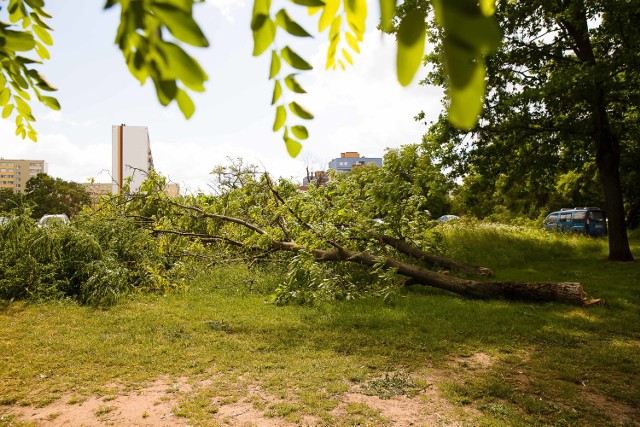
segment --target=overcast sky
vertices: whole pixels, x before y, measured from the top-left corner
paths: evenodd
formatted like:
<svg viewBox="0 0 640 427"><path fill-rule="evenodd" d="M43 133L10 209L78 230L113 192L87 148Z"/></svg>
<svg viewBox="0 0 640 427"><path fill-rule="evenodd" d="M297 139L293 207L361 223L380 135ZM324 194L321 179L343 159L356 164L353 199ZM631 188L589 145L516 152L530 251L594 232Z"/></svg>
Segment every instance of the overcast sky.
<svg viewBox="0 0 640 427"><path fill-rule="evenodd" d="M296 39L293 46L312 62L314 69L298 79L308 92L297 100L316 116L308 125L310 136L297 160L288 156L280 135L271 131L274 115L270 102L273 83L267 80L270 55L253 58L250 24L251 3L246 0L218 0L195 6L195 16L212 45L207 49L190 49L209 75L205 93L193 95L197 111L189 121L185 120L176 106L163 107L158 103L151 81L142 86L129 74L120 52L113 43L118 21L118 10L102 11L103 0L47 1L47 11L53 15L54 45L51 49L52 58L40 70L59 91L55 94L62 106L62 111L53 112L42 107L34 108L39 142L24 141L14 136L14 121L0 120L0 156L6 158L42 159L48 162L50 175L80 182L93 178L100 182L110 182L111 154L111 126L117 124L148 126L156 169L181 185L184 191L206 190L210 171L229 157L238 157L263 166L274 175L302 179L307 163L315 169L326 169L327 163L345 151L357 151L369 157L382 157L386 148L420 142L425 126L412 120L423 109L429 120L435 120L441 108L441 90L414 84L406 88L400 87L395 78L395 44L392 38L381 35L375 28L375 19L378 15L377 2L371 5L368 33L353 66L345 71L325 71L326 35L313 40ZM5 20L6 10L1 10L0 20ZM313 30L310 20L302 25ZM287 1L288 10L296 6Z"/></svg>

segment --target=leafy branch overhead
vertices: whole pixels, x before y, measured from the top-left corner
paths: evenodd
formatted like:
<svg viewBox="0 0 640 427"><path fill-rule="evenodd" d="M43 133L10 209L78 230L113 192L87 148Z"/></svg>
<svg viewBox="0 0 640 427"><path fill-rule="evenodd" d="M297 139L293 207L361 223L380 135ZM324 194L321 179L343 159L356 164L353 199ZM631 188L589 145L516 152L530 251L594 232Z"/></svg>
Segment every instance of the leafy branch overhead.
<svg viewBox="0 0 640 427"><path fill-rule="evenodd" d="M495 7L494 0L486 0L479 3L469 0L446 1L431 0L436 20L445 30L444 54L446 58L450 81L450 118L454 125L464 129L473 128L480 113L485 86L485 70L483 55L497 47L500 41L500 30L492 17ZM292 119L311 120L314 116L296 102L283 95L284 87L288 88L292 98L306 92L295 79L295 75L281 70L283 60L295 73L312 69L311 65L289 46L280 49L275 44L278 28L296 37L311 37L311 33L294 21L284 8L274 13L270 0L255 0L251 25L254 42L254 55L259 56L272 47L269 79L274 80L272 103L276 110L273 131L283 130L283 137L287 150L292 157L297 156L303 146L299 140L309 137L305 125L292 124ZM327 33L329 44L326 61L326 69L346 68L345 63L353 64L352 55L360 52L359 44L363 41L366 27L367 5L366 0L292 0L294 4L306 8L309 15L317 15L317 33ZM380 28L385 31L393 31L394 18L399 21L396 31L398 44L396 65L398 81L403 86L409 85L423 62L426 42L426 24L427 10L420 6L408 9L404 15L396 17L396 0L380 0L381 23ZM300 135L293 129L304 130Z"/></svg>
<svg viewBox="0 0 640 427"><path fill-rule="evenodd" d="M3 119L15 117L16 129L16 135L36 141L37 136L32 124L35 120L29 103L34 95L39 102L52 109L59 110L60 106L56 98L42 94L56 90L40 74L33 66L50 57L47 47L52 45L53 41L50 33L52 29L45 23L51 16L44 11L44 0L9 0L7 10L8 23L0 20L0 105ZM34 51L38 60L23 56Z"/></svg>
<svg viewBox="0 0 640 427"><path fill-rule="evenodd" d="M312 70L312 65L298 53L298 46L277 46L278 29L295 38L311 38L315 34L326 34L329 42L326 58L326 69L345 69L359 52L365 34L368 9L367 0L293 0L285 7L275 8L270 0L254 0L250 27L254 41L253 56L271 51L269 77L274 83L272 103L275 109L274 132L281 132L288 152L293 157L297 156L309 134L304 122L313 119L313 114L298 102L298 97L306 92L299 80L299 73ZM400 84L408 86L423 62L426 42L426 20L432 6L438 24L444 28L444 51L450 83L450 117L453 124L465 130L474 127L480 112L485 85L484 55L499 46L500 32L494 18L495 0L433 0L429 3L415 5L407 2L398 7L395 0L380 0L380 30L397 33L397 76ZM189 91L202 92L208 76L195 59L184 50L184 46L208 47L208 40L193 16L193 5L204 0L106 0L105 10L120 5L120 21L115 40L132 75L143 84L150 78L154 85L160 103L165 106L175 101L186 118L190 118L196 110ZM54 90L31 66L40 62L20 56L16 52L34 52L42 61L50 57L45 45L52 45L51 30L43 21L50 17L43 9L45 0L8 0L9 23L0 22L0 102L4 119L16 112L16 134L36 140L36 134L31 124L35 119L31 113L29 89L43 103L53 109L60 109L55 98L43 96L40 90ZM291 16L302 7L318 30L307 29Z"/></svg>

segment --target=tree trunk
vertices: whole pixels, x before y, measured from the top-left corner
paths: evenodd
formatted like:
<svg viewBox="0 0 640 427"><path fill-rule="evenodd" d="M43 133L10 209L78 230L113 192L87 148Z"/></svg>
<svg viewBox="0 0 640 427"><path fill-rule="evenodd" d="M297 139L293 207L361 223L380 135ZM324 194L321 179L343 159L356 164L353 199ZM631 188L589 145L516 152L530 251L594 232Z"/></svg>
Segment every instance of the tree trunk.
<svg viewBox="0 0 640 427"><path fill-rule="evenodd" d="M588 99L591 109L593 124L593 135L596 148L596 162L605 193L606 213L609 220L608 225L609 259L616 261L633 261L626 232L622 192L619 174L620 158L620 148L617 136L611 128L607 108L607 96L604 83L599 76L596 57L590 38L587 14L584 0L574 0L567 9L571 11L569 17L565 16L559 20L573 41L574 53L583 63L590 68L593 80L592 85L591 95Z"/></svg>
<svg viewBox="0 0 640 427"><path fill-rule="evenodd" d="M402 253L431 264L433 264L448 268L469 272L478 275L488 277L493 276L493 272L491 269L468 264L426 253L403 239L399 239L384 235L380 235L377 239L393 247Z"/></svg>
<svg viewBox="0 0 640 427"><path fill-rule="evenodd" d="M596 124L596 133L595 137L597 146L596 162L605 193L606 211L608 219L609 260L629 262L634 260L631 253L626 229L622 191L619 173L620 157L620 148L617 138L610 129L603 92L600 87L593 105Z"/></svg>
<svg viewBox="0 0 640 427"><path fill-rule="evenodd" d="M402 261L388 256L382 257L363 252L356 252L343 249L328 250L316 249L311 251L316 261L321 262L343 261L359 263L371 267L382 265L386 268L396 269L399 274L413 279L413 283L449 291L467 297L478 299L499 299L533 301L553 301L585 306L600 304L601 300L588 299L580 283L570 282L482 282L474 280L462 279L435 272L420 266ZM297 252L306 248L293 242L278 242L274 244L274 249Z"/></svg>

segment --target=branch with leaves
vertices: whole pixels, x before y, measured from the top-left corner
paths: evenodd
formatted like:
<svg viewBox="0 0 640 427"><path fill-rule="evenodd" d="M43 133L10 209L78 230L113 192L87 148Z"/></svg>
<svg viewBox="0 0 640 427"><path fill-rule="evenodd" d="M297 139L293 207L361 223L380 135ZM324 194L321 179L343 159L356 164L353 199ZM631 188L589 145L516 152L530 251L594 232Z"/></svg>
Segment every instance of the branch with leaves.
<svg viewBox="0 0 640 427"><path fill-rule="evenodd" d="M465 130L475 126L481 107L485 84L484 55L497 47L500 40L500 32L493 17L495 0L433 0L429 3L403 4L401 12L395 0L380 0L380 29L387 32L396 31L398 46L396 63L398 82L404 86L409 85L423 62L426 42L426 19L431 4L438 24L444 28L444 50L450 82L451 105L449 115L453 124ZM151 78L160 104L165 106L175 101L187 120L194 114L196 108L188 92L203 92L208 76L196 60L184 50L184 46L209 47L209 42L194 18L194 4L204 0L106 0L105 10L120 6L120 20L115 41L122 53L130 73L142 84ZM4 118L10 117L16 108L16 134L36 140L36 133L31 124L35 119L31 113L29 89L43 103L53 109L61 108L55 98L42 95L41 91L55 90L31 66L40 62L18 54L34 51L41 60L49 59L49 54L45 46L53 44L45 19L51 18L44 10L45 0L8 0L9 23L0 22L0 104ZM286 6L275 11L271 0L254 0L250 26L254 42L253 56L258 56L270 50L271 58L269 77L275 83L271 103L275 109L274 132L281 132L288 154L295 158L302 149L302 141L310 138L305 122L314 118L313 114L298 102L298 97L306 92L299 82L298 73L312 70L312 66L291 46L277 47L276 42L279 29L294 37L308 38L314 35L293 19ZM293 6L304 8L316 21L318 35L326 33L329 43L326 62L327 69L345 68L359 52L365 34L368 6L366 0L292 0Z"/></svg>

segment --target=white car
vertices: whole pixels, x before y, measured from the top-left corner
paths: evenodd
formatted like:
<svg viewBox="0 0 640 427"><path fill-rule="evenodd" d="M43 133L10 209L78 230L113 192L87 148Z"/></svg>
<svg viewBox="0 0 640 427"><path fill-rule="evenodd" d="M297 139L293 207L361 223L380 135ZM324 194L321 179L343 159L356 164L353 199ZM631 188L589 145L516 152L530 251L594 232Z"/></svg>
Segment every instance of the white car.
<svg viewBox="0 0 640 427"><path fill-rule="evenodd" d="M45 214L38 222L38 227L48 227L54 224L62 224L66 225L70 224L70 220L66 214Z"/></svg>

